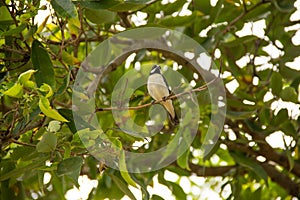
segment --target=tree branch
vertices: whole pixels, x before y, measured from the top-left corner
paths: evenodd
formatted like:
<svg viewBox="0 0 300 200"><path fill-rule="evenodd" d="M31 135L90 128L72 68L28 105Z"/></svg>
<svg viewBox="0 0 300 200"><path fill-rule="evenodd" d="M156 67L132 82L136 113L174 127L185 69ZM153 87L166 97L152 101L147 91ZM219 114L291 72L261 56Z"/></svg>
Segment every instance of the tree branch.
<svg viewBox="0 0 300 200"><path fill-rule="evenodd" d="M194 173L198 176L202 176L206 177L213 176L228 176L229 173L234 171L238 168L237 167L236 165L226 166L220 166L212 167L202 166L196 165L192 163L189 163L189 167L190 167L192 173Z"/></svg>
<svg viewBox="0 0 300 200"><path fill-rule="evenodd" d="M131 107L116 107L100 108L96 109L95 113L96 112L104 111L119 110L136 110L151 106L151 105L156 104L158 104L162 102L167 100L171 100L187 94L189 94L193 92L199 92L207 89L209 85L210 85L218 79L220 78L218 77L216 77L216 78L212 80L205 85L199 87L191 90L176 94L171 94L168 96L162 99L153 101L153 102L137 106Z"/></svg>
<svg viewBox="0 0 300 200"><path fill-rule="evenodd" d="M277 163L283 167L287 170L289 170L298 177L300 178L300 164L296 162L294 164L292 169L290 169L290 163L288 157L284 155L279 153L268 144L265 139L265 136L259 133L255 132L254 132L243 122L242 121L244 131L245 131L251 135L257 144L258 144L259 148L258 152L263 156L267 158L267 159Z"/></svg>
<svg viewBox="0 0 300 200"><path fill-rule="evenodd" d="M270 164L266 163L261 164L260 162L261 165L267 173L271 179L271 180L275 182L283 188L288 191L288 193L294 196L299 197L300 197L300 185L291 180L288 176L283 173L278 171L275 167Z"/></svg>
<svg viewBox="0 0 300 200"><path fill-rule="evenodd" d="M235 24L245 16L249 13L254 10L258 7L264 4L269 3L271 2L269 1L261 1L259 2L250 8L248 9L244 9L244 12L243 12L228 24L224 30L222 32L223 34L227 33L234 24Z"/></svg>
<svg viewBox="0 0 300 200"><path fill-rule="evenodd" d="M230 150L240 151L244 153L249 154L253 157L248 158L250 159L254 162L255 162L262 166L272 181L276 183L288 191L289 194L299 197L300 195L300 187L297 183L293 181L286 175L282 172L280 172L270 163L266 162L262 163L256 160L257 156L261 155L265 156L268 161L268 157L260 150L256 151L251 148L251 147L231 141L224 141L224 142Z"/></svg>
<svg viewBox="0 0 300 200"><path fill-rule="evenodd" d="M118 12L118 16L119 16L121 20L121 24L126 28L130 28L132 26L130 20L128 18L129 13L127 12Z"/></svg>
<svg viewBox="0 0 300 200"><path fill-rule="evenodd" d="M11 142L13 142L14 139L19 137L21 135L27 132L28 131L41 126L43 124L44 120L44 118L42 119L32 123L30 123L24 128L17 133L12 136L14 137L6 138L7 139L3 141L4 142L0 145L1 147L1 149L3 149L7 147Z"/></svg>

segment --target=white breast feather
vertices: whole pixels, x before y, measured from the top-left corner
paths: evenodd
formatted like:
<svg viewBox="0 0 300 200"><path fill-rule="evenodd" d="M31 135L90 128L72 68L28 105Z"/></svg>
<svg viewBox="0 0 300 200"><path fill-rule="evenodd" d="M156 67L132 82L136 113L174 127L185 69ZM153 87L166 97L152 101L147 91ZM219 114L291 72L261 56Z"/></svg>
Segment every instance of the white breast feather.
<svg viewBox="0 0 300 200"><path fill-rule="evenodd" d="M149 93L152 98L156 100L160 100L164 97L166 97L170 95L169 90L166 85L163 78L160 74L152 74L148 79L147 88ZM175 118L175 114L173 106L171 100L167 100L160 103L167 109L173 119Z"/></svg>
<svg viewBox="0 0 300 200"><path fill-rule="evenodd" d="M147 88L150 95L151 96L156 100L159 100L169 95L169 90L166 86L163 77L159 74L152 74L148 79Z"/></svg>

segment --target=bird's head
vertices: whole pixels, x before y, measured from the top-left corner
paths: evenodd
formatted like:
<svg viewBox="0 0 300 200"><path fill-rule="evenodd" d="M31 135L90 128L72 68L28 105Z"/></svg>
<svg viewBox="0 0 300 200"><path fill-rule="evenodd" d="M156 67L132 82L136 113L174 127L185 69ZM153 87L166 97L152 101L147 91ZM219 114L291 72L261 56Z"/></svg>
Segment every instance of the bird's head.
<svg viewBox="0 0 300 200"><path fill-rule="evenodd" d="M157 73L161 74L161 67L158 65L154 65L151 70L150 73L150 74L154 74Z"/></svg>

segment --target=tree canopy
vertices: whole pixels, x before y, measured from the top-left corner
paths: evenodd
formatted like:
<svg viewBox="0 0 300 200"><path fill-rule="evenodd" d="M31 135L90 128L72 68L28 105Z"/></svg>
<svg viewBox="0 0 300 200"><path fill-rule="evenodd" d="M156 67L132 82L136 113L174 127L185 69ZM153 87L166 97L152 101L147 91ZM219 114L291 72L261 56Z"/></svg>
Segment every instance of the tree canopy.
<svg viewBox="0 0 300 200"><path fill-rule="evenodd" d="M297 1L283 0L171 0L101 0L97 1L83 0L52 0L48 2L37 0L1 0L0 5L0 142L1 149L0 168L0 199L66 199L68 190L79 186L78 178L85 176L98 183L88 194L88 199L120 199L126 196L131 199L140 199L135 192L139 190L143 199L164 199L150 188L157 182L167 187L172 194L169 199L205 199L204 191L208 189L221 199L285 199L300 198L300 160L299 156L300 138L300 77L299 56L300 48L298 39L300 18L295 17ZM160 67L173 92L162 100L154 101L148 94L146 83L151 67L157 63ZM178 125L172 124L160 103L172 99L176 112L181 119Z"/></svg>

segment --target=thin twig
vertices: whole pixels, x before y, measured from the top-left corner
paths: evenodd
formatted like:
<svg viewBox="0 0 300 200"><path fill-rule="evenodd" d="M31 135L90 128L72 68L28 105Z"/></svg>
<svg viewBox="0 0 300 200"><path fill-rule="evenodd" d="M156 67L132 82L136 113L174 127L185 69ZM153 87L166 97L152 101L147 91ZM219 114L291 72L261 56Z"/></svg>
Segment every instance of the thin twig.
<svg viewBox="0 0 300 200"><path fill-rule="evenodd" d="M19 141L15 139L10 139L10 141L16 144L23 145L23 146L36 147L36 145L34 144L27 143Z"/></svg>
<svg viewBox="0 0 300 200"><path fill-rule="evenodd" d="M100 108L96 109L95 113L96 112L106 111L117 110L136 110L151 106L151 105L156 104L158 104L162 102L167 100L171 100L187 94L189 94L192 92L199 92L207 89L209 85L213 84L216 80L220 78L221 69L222 65L220 68L219 75L215 78L206 84L194 89L187 91L182 92L177 94L172 94L172 93L168 96L162 99L153 101L153 102L137 106L129 107L114 107Z"/></svg>
<svg viewBox="0 0 300 200"><path fill-rule="evenodd" d="M227 33L233 25L237 23L240 20L246 15L250 12L254 10L258 7L266 3L270 3L267 1L268 2L262 1L258 3L251 7L251 8L244 10L244 12L243 12L228 24L226 28L223 30L223 34Z"/></svg>

